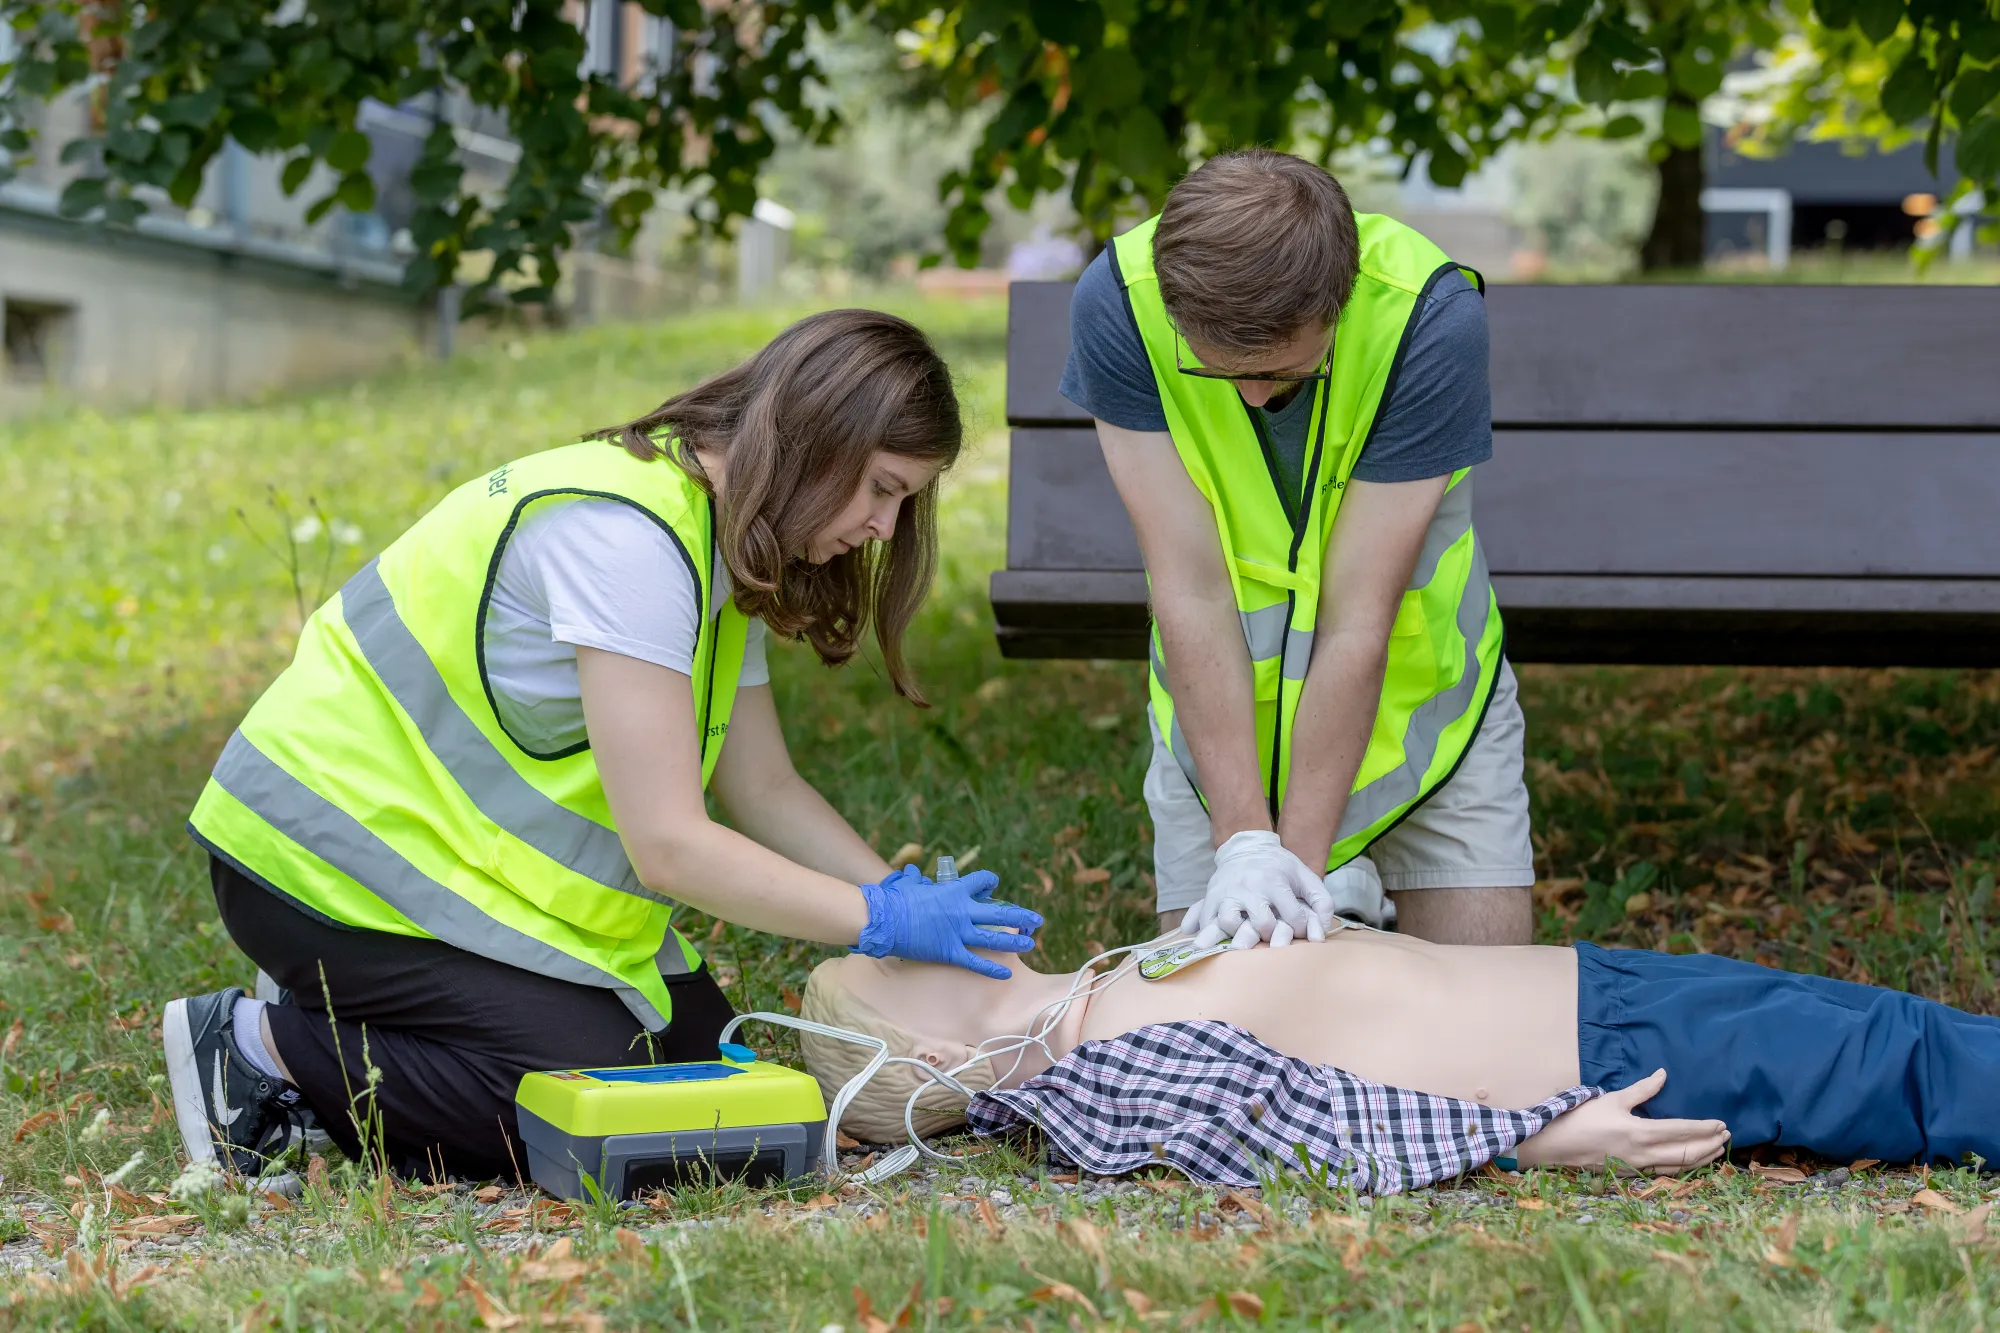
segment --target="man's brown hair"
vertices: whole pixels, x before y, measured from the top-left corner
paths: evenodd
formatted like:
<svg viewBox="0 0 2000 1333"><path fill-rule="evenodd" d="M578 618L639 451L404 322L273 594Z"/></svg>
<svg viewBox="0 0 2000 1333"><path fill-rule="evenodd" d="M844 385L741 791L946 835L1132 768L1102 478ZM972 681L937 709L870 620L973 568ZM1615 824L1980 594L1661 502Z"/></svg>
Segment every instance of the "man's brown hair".
<svg viewBox="0 0 2000 1333"><path fill-rule="evenodd" d="M809 543L856 495L876 450L950 467L960 452L964 432L949 370L920 329L883 311L848 309L815 314L790 326L747 361L669 399L648 414L584 437L615 442L643 461L668 457L714 494L695 452L697 446L726 460L717 542L732 579L736 606L785 638L805 638L828 666L848 661L871 622L888 676L899 695L924 704L904 659L901 640L929 588L936 567L936 480L904 498L888 543L866 543L816 566L804 557Z"/></svg>
<svg viewBox="0 0 2000 1333"><path fill-rule="evenodd" d="M1359 241L1352 207L1341 185L1324 169L1295 156L1266 149L1249 149L1214 156L1182 180L1167 196L1153 240L1154 266L1164 307L1182 336L1213 350L1249 355L1282 346L1307 327L1331 328L1351 293L1359 263Z"/></svg>

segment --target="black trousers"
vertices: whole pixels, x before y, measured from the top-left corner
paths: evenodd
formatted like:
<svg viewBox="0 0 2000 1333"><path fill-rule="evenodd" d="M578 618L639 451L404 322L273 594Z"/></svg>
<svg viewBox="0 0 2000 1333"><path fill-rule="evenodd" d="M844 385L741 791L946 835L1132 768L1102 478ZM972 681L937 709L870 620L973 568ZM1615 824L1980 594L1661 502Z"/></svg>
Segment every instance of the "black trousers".
<svg viewBox="0 0 2000 1333"><path fill-rule="evenodd" d="M221 918L236 944L295 998L266 1010L275 1049L326 1131L350 1158L362 1156L360 1126L391 1167L408 1176L525 1177L527 1160L518 1134L514 1096L523 1073L538 1070L711 1059L732 1008L706 969L667 980L672 1007L669 1029L650 1035L613 992L541 976L431 940L338 927L308 913L219 858L211 857L211 877ZM381 1071L371 1091L369 1066Z"/></svg>

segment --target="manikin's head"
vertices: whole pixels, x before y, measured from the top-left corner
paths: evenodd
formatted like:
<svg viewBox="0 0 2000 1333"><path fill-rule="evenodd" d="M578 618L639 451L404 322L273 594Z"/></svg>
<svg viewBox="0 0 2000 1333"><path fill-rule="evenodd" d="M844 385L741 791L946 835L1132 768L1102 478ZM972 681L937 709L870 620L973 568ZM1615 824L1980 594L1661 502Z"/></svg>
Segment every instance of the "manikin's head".
<svg viewBox="0 0 2000 1333"><path fill-rule="evenodd" d="M1339 183L1320 167L1292 155L1259 149L1216 155L1187 176L1167 196L1153 240L1154 267L1166 312L1202 369L1232 379L1247 405L1261 406L1302 377L1318 372L1328 354L1331 336L1355 283L1359 264L1359 239L1353 210Z"/></svg>
<svg viewBox="0 0 2000 1333"><path fill-rule="evenodd" d="M800 1011L801 1018L883 1039L891 1055L914 1058L945 1072L973 1058L981 1041L1023 1033L1038 1009L1065 988L1067 979L1034 972L1016 954L1005 957L1015 976L1001 982L957 967L851 954L823 961L808 979ZM926 1085L913 1125L926 1136L951 1130L964 1120L965 1099L930 1081L909 1065L889 1065L878 1072L843 1113L841 1128L870 1142L898 1142L905 1136L904 1109L911 1093ZM846 1082L866 1065L874 1053L866 1047L801 1031L800 1040L807 1066L830 1104ZM1015 1065L1013 1055L979 1063L954 1077L975 1090L991 1087Z"/></svg>

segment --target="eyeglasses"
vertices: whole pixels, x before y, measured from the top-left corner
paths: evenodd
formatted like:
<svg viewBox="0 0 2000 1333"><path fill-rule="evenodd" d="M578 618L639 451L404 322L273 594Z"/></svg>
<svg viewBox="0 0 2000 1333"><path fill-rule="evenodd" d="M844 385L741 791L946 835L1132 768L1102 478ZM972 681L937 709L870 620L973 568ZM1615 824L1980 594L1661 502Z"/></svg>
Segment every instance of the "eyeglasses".
<svg viewBox="0 0 2000 1333"><path fill-rule="evenodd" d="M1182 350L1186 345L1184 337L1176 330L1174 342L1177 372L1186 376L1236 382L1258 382L1278 384L1294 384L1330 380L1333 349L1331 343L1319 369L1311 372L1265 373L1240 373L1215 370L1196 365L1191 366L1183 359ZM1191 360L1194 354L1189 347L1187 355Z"/></svg>

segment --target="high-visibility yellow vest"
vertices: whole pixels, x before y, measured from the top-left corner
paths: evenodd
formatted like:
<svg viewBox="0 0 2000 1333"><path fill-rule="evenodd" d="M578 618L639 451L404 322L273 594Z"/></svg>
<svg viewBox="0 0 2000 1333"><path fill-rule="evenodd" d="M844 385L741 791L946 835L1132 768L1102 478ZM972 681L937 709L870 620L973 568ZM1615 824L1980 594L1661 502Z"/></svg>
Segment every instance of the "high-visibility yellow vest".
<svg viewBox="0 0 2000 1333"><path fill-rule="evenodd" d="M1113 260L1151 362L1176 450L1192 481L1212 505L1253 671L1257 740L1269 806L1276 819L1289 783L1293 723L1312 652L1327 541L1352 471L1372 428L1430 288L1457 266L1421 234L1385 216L1361 214L1359 277L1338 321L1329 379L1316 383L1301 495L1286 495L1259 416L1228 381L1181 374L1180 365L1198 365L1164 311L1153 263L1154 218L1113 241ZM1502 649L1502 625L1473 521L1470 469L1452 474L1391 630L1382 695L1370 740L1329 856L1329 870L1355 857L1443 784L1471 744L1497 679ZM1151 633L1150 698L1159 730L1197 793L1202 790L1191 752L1175 719L1169 672L1156 624Z"/></svg>
<svg viewBox="0 0 2000 1333"><path fill-rule="evenodd" d="M305 625L294 661L259 699L227 745L189 820L196 839L316 915L352 927L432 939L536 973L615 991L650 1031L666 1028L672 1007L662 977L696 970L701 956L669 923L673 903L641 885L618 837L588 741L554 753L535 753L511 735L499 718L485 670L483 631L496 572L508 539L532 506L559 497L594 496L633 505L670 535L695 582L702 615L691 675L706 784L727 734L748 623L732 603L714 606L715 519L712 501L681 468L665 458L643 463L615 444L592 441L533 454L459 487L345 584Z"/></svg>

